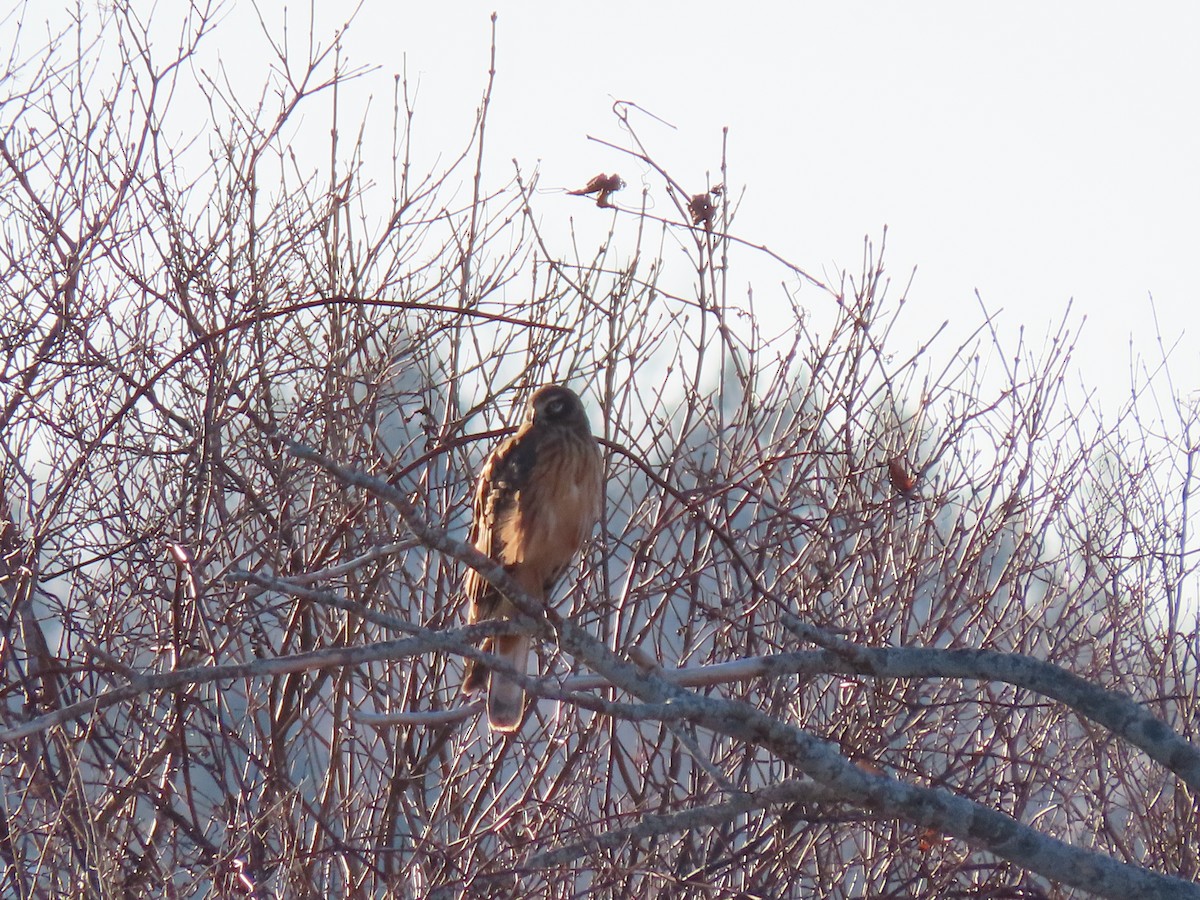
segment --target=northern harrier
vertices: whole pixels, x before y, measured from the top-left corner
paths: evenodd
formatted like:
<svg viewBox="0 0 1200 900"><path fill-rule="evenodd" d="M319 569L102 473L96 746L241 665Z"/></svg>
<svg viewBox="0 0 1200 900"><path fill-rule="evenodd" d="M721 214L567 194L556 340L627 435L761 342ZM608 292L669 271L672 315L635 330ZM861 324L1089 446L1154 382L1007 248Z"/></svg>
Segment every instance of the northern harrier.
<svg viewBox="0 0 1200 900"><path fill-rule="evenodd" d="M602 497L602 462L579 396L564 386L550 385L537 390L529 401L520 430L494 448L482 469L475 492L470 542L480 551L501 564L528 594L544 603L590 533L599 516ZM516 731L523 718L525 695L521 685L468 659L462 690L468 696L486 687L489 724L496 731ZM512 603L472 569L465 577L465 592L470 603L469 623L512 618L518 612ZM526 673L531 642L529 635L508 635L485 639L481 648L501 658L520 673Z"/></svg>

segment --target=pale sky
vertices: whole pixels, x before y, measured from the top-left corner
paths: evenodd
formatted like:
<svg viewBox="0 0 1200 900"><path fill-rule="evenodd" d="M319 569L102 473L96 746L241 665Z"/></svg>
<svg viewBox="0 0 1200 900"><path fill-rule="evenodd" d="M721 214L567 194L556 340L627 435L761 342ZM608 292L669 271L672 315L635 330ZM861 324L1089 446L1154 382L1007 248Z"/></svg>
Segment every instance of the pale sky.
<svg viewBox="0 0 1200 900"><path fill-rule="evenodd" d="M656 176L587 136L628 144L610 111L614 98L634 101L674 125L675 131L640 119L640 134L671 173L700 190L719 163L723 126L729 126L730 185L747 190L734 231L829 279L860 264L863 238L888 229L887 269L900 285L918 268L905 319L913 343L948 318L954 335L967 334L981 322L976 289L1011 337L1022 324L1036 346L1074 298L1074 320L1087 316L1077 360L1081 380L1118 404L1127 388L1130 350L1155 357L1151 294L1166 343L1188 332L1171 361L1180 394L1200 390L1198 289L1192 269L1200 241L1200 5L1192 2L870 2L707 3L427 2L364 1L343 43L350 61L381 68L356 83L358 110L370 106L381 164L389 146L392 77L406 61L409 78L418 82L417 161L461 151L486 81L491 11L498 11L497 79L488 136L494 188L509 180L514 157L527 172L540 164L543 228L600 211L551 189L577 187L598 171L619 171L631 187L616 199L633 207L644 183L660 189ZM257 91L266 62L254 8L245 0L231 0L208 49ZM346 4L317 4L317 35L324 40L347 15ZM291 5L288 36L297 49L307 40L308 3ZM777 269L755 286L760 308L780 279ZM283 3L260 0L264 21L281 24ZM355 97L345 94L346 121L356 123ZM159 3L154 16L164 21L169 4ZM738 277L758 280L750 267Z"/></svg>
<svg viewBox="0 0 1200 900"><path fill-rule="evenodd" d="M1012 335L1024 324L1037 345L1074 297L1075 316L1087 316L1078 361L1081 378L1119 401L1128 384L1130 339L1142 354L1156 354L1151 295L1168 344L1188 333L1172 360L1181 393L1200 390L1200 291L1193 271L1200 240L1200 3L1031 2L663 3L400 3L366 0L345 42L352 58L384 67L373 79L381 100L405 53L410 77L420 77L418 116L433 137L464 135L485 79L491 10L499 12L496 95L488 140L499 177L508 177L514 156L527 171L540 159L543 188L576 186L596 171L618 169L632 188L622 198L633 204L642 182L654 177L586 136L625 143L610 110L614 98L632 100L676 126L676 132L643 120L641 134L676 177L694 179L698 191L719 163L722 127L729 126L730 182L747 192L735 230L818 274L857 268L864 238L888 226L888 268L898 282L918 267L907 317L914 338L945 318L963 335L981 321L975 289ZM574 198L543 198L546 219L586 213ZM757 285L759 299L774 285Z"/></svg>

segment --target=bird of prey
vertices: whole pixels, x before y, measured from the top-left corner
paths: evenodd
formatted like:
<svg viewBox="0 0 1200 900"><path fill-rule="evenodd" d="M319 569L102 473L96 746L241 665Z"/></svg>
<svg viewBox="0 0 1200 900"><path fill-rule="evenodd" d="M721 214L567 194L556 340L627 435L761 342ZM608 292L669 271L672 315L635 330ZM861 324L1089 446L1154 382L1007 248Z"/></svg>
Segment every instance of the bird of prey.
<svg viewBox="0 0 1200 900"><path fill-rule="evenodd" d="M528 595L544 604L598 520L602 498L602 461L579 396L564 386L550 385L537 389L528 402L523 423L515 434L499 444L487 458L476 485L470 542L481 552L501 564ZM489 725L495 731L511 732L521 726L526 696L520 684L469 659L461 691L469 696L486 688ZM469 623L514 618L518 609L473 569L466 574L464 588L469 604ZM482 647L523 675L527 670L531 636L516 634L484 639Z"/></svg>
<svg viewBox="0 0 1200 900"><path fill-rule="evenodd" d="M601 173L592 178L583 189L568 192L568 194L577 196L597 193L596 205L600 207L610 207L608 200L610 194L625 188L625 183L617 173L609 175Z"/></svg>

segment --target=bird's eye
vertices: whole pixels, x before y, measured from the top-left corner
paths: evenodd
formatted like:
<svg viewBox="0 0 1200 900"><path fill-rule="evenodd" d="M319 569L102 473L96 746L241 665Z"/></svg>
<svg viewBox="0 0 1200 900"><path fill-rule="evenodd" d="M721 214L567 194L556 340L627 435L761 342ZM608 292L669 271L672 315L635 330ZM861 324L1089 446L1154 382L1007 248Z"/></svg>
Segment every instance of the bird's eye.
<svg viewBox="0 0 1200 900"><path fill-rule="evenodd" d="M561 399L556 399L547 404L546 410L549 415L553 417L561 415L565 410L565 401Z"/></svg>

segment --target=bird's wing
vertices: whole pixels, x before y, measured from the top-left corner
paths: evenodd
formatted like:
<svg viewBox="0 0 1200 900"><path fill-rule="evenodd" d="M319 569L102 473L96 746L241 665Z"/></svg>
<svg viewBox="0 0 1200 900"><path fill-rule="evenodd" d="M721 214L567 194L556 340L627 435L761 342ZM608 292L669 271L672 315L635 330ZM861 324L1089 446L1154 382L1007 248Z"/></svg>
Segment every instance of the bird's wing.
<svg viewBox="0 0 1200 900"><path fill-rule="evenodd" d="M518 511L519 494L527 485L536 457L536 446L525 427L518 433L499 445L488 458L479 477L475 493L470 543L481 552L505 566L512 565L517 548L512 546L511 524ZM501 598L500 593L472 568L465 577L465 591L470 602L469 622L492 619Z"/></svg>

